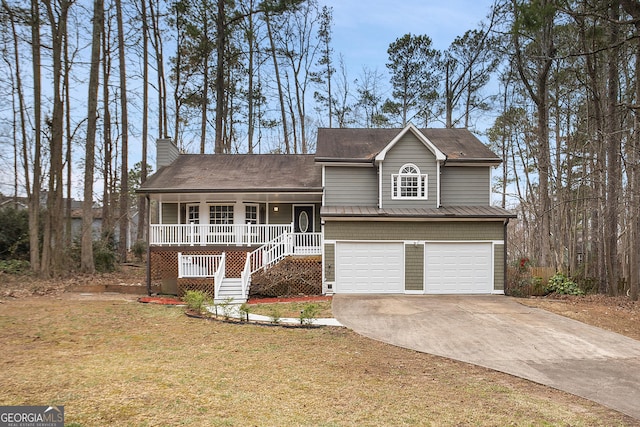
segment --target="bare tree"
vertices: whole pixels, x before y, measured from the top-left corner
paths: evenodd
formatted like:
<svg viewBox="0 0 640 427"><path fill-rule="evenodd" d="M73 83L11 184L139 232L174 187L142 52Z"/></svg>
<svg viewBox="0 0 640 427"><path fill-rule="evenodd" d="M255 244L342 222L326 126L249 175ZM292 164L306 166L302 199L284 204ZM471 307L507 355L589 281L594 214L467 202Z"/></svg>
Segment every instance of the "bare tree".
<svg viewBox="0 0 640 427"><path fill-rule="evenodd" d="M117 25L118 29L118 44L120 91L121 117L122 122L121 165L120 193L119 202L119 250L121 262L126 262L128 249L129 209L128 165L128 134L129 132L128 125L127 78L126 69L126 59L123 22L121 0L115 0Z"/></svg>
<svg viewBox="0 0 640 427"><path fill-rule="evenodd" d="M92 26L91 60L89 80L87 115L87 130L85 148L84 192L82 226L81 249L81 271L92 274L95 270L93 255L93 186L95 163L95 141L96 137L98 96L99 82L101 37L104 24L104 5L103 0L94 0Z"/></svg>

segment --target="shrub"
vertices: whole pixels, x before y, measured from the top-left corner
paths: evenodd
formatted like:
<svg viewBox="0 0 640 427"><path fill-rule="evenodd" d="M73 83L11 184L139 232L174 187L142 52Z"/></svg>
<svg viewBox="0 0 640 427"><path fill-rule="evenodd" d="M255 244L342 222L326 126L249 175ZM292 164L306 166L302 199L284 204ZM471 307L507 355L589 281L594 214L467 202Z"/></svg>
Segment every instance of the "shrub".
<svg viewBox="0 0 640 427"><path fill-rule="evenodd" d="M240 319L243 320L249 321L250 307L250 305L246 303L243 303L239 308L240 315Z"/></svg>
<svg viewBox="0 0 640 427"><path fill-rule="evenodd" d="M235 304L233 304L233 297L229 297L223 300L223 301L216 304L216 317L217 315L217 307L220 307L222 310L222 314L225 320L227 320L232 316L234 309Z"/></svg>
<svg viewBox="0 0 640 427"><path fill-rule="evenodd" d="M12 207L0 208L0 224L3 224L0 228L0 259L29 259L29 224L28 213L26 210L22 210Z"/></svg>
<svg viewBox="0 0 640 427"><path fill-rule="evenodd" d="M275 324L279 324L281 322L282 318L282 310L281 306L278 305L280 304L272 304L269 308L269 317L271 318L271 322Z"/></svg>
<svg viewBox="0 0 640 427"><path fill-rule="evenodd" d="M131 250L134 255L140 263L143 259L144 255L146 254L147 246L146 242L142 240L137 240L132 246Z"/></svg>
<svg viewBox="0 0 640 427"><path fill-rule="evenodd" d="M108 239L104 240L93 241L93 248L94 262L96 271L100 273L113 272L116 268L117 253L115 249Z"/></svg>
<svg viewBox="0 0 640 427"><path fill-rule="evenodd" d="M183 296L183 300L187 305L188 308L201 314L207 311L207 307L211 302L210 296L206 293L200 290L187 290Z"/></svg>
<svg viewBox="0 0 640 427"><path fill-rule="evenodd" d="M29 272L30 268L30 264L29 261L19 260L0 260L0 272L10 274L23 274Z"/></svg>
<svg viewBox="0 0 640 427"><path fill-rule="evenodd" d="M304 306L303 310L301 310L299 318L301 325L312 325L313 321L317 316L320 311L320 308L318 304L310 303Z"/></svg>
<svg viewBox="0 0 640 427"><path fill-rule="evenodd" d="M552 277L550 278L546 287L546 293L554 293L564 295L584 295L584 293L576 283L561 273L557 273Z"/></svg>

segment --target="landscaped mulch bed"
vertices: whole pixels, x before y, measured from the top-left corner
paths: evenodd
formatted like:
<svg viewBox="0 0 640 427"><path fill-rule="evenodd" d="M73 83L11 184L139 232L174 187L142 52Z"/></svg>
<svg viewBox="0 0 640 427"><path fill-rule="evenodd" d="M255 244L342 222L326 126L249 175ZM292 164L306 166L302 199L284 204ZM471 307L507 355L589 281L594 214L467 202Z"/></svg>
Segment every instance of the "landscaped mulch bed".
<svg viewBox="0 0 640 427"><path fill-rule="evenodd" d="M149 303L165 305L185 305L184 301L176 298L171 297L150 296L138 298L138 302L145 303Z"/></svg>

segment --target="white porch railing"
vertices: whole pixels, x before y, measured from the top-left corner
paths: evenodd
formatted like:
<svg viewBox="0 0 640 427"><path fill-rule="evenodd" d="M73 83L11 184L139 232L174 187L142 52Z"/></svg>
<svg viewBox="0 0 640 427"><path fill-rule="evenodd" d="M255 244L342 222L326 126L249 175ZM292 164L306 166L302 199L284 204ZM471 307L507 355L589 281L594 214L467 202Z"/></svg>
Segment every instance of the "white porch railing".
<svg viewBox="0 0 640 427"><path fill-rule="evenodd" d="M253 273L261 269L271 266L287 256L292 255L320 255L322 252L321 243L322 245L322 233L285 233L252 252L249 254L250 272Z"/></svg>
<svg viewBox="0 0 640 427"><path fill-rule="evenodd" d="M291 233L293 229L293 224L282 225L246 224L218 225L214 224L151 224L149 232L149 244L153 246L174 246L237 245L262 245L269 242L285 233Z"/></svg>
<svg viewBox="0 0 640 427"><path fill-rule="evenodd" d="M225 254L219 255L183 255L180 251L178 254L178 278L191 277L214 277L217 279L220 269L224 272Z"/></svg>
<svg viewBox="0 0 640 427"><path fill-rule="evenodd" d="M226 265L226 257L225 253L222 253L220 263L218 269L215 274L214 279L214 299L217 299L220 293L220 288L222 284L225 277Z"/></svg>
<svg viewBox="0 0 640 427"><path fill-rule="evenodd" d="M251 257L249 253L247 255L244 268L241 274L241 279L242 295L246 298L248 298L248 292L251 280Z"/></svg>
<svg viewBox="0 0 640 427"><path fill-rule="evenodd" d="M320 255L322 251L322 233L296 233L288 232L282 234L259 248L248 254L241 275L241 294L245 300L247 299L252 274L259 270L273 265L287 256L292 255ZM196 277L200 278L213 277L215 285L215 299L220 293L220 288L225 278L226 260L225 252L221 255L184 255L179 251L178 256L178 277Z"/></svg>

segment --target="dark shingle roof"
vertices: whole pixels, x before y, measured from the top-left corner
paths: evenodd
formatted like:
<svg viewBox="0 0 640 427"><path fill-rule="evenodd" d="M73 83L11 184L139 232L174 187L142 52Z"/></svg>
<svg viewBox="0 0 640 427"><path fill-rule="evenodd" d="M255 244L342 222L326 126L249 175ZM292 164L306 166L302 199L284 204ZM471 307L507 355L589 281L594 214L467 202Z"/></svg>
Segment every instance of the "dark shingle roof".
<svg viewBox="0 0 640 427"><path fill-rule="evenodd" d="M180 155L173 163L160 169L141 186L139 193L193 192L315 192L322 191L321 167L314 163L314 155L248 154L206 154L202 155Z"/></svg>
<svg viewBox="0 0 640 427"><path fill-rule="evenodd" d="M319 128L318 133L316 161L327 162L345 161L352 162L370 162L374 160L375 156L387 146L403 129L351 129ZM498 163L502 160L467 129L418 129L437 148L447 156L447 161L460 162L479 162Z"/></svg>

